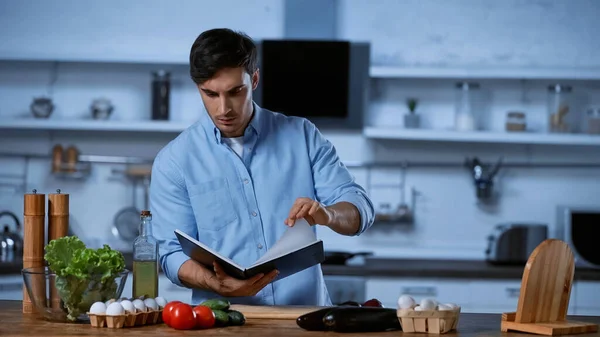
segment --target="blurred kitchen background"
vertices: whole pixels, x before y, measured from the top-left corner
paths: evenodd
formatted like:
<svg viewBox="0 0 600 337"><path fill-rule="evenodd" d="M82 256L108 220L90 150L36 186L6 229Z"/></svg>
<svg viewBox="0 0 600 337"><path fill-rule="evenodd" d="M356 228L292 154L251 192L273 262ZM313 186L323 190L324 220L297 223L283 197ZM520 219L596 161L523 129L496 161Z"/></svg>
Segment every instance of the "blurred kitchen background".
<svg viewBox="0 0 600 337"><path fill-rule="evenodd" d="M503 312L516 310L523 264L531 250L546 237L560 237L572 246L578 261L569 313L600 314L600 260L593 226L600 225L600 62L600 0L447 0L303 0L142 1L8 0L0 2L0 213L0 223L6 226L0 276L0 298L21 298L21 278L5 242L11 231L20 233L11 214L22 220L23 194L35 189L40 193L70 193L71 231L93 247L106 243L128 254L137 229L139 210L145 208L149 169L156 152L204 113L199 93L188 75L188 57L192 42L204 29L226 27L247 32L261 47L262 80L254 99L266 108L276 106L272 95L285 94L276 90L307 81L300 91L287 91L290 114L296 102L335 101L340 106L309 117L335 146L339 155L370 195L378 212L376 224L361 237L342 237L320 227L318 233L333 258L323 267L334 301L378 299L392 307L400 292L460 303L464 311ZM189 292L169 284L163 274L159 289L165 297L189 299ZM308 79L283 73L291 68L305 74L320 64L320 71ZM311 44L282 46L278 40L302 40ZM297 62L304 57L300 70L281 61ZM341 265L335 265L334 252L339 252ZM367 252L352 259L352 253Z"/></svg>

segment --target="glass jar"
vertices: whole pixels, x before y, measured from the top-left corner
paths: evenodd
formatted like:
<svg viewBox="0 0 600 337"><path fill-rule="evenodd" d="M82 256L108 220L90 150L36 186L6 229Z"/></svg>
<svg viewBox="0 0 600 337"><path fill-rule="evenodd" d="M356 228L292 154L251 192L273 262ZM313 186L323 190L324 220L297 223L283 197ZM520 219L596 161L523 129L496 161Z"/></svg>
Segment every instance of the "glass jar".
<svg viewBox="0 0 600 337"><path fill-rule="evenodd" d="M585 121L586 127L586 132L589 134L600 134L600 107L590 107L586 112L586 117Z"/></svg>
<svg viewBox="0 0 600 337"><path fill-rule="evenodd" d="M548 122L548 131L552 133L568 133L573 131L573 127L575 123L573 111L570 111L570 98L572 90L570 86L558 84L548 86L548 113L549 117Z"/></svg>
<svg viewBox="0 0 600 337"><path fill-rule="evenodd" d="M455 130L460 131L471 131L479 129L478 113L476 111L476 96L474 91L480 88L478 83L460 82L455 84L457 89L456 94L455 117Z"/></svg>
<svg viewBox="0 0 600 337"><path fill-rule="evenodd" d="M506 131L525 131L526 129L526 117L525 113L521 112L518 112L512 111L507 113L506 126Z"/></svg>

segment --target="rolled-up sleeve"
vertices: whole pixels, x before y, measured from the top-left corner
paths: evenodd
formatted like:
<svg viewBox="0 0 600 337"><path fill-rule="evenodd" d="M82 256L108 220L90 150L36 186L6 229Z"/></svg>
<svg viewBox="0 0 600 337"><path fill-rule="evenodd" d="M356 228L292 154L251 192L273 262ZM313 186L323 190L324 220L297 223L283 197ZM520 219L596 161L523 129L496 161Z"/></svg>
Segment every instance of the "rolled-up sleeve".
<svg viewBox="0 0 600 337"><path fill-rule="evenodd" d="M363 187L356 183L354 178L346 167L340 160L332 143L323 137L317 128L310 121L305 121L305 131L308 142L308 149L311 160L315 190L315 194L319 201L328 206L341 202L348 202L356 206L360 214L360 227L355 235L359 235L372 226L374 219L374 208L371 201Z"/></svg>
<svg viewBox="0 0 600 337"><path fill-rule="evenodd" d="M153 234L158 241L159 247L160 264L165 274L171 282L182 287L187 287L179 280L178 271L182 264L190 258L182 250L174 231L179 229L193 237L197 237L197 226L187 193L182 173L178 165L174 162L165 149L159 153L153 162L149 197L152 216Z"/></svg>

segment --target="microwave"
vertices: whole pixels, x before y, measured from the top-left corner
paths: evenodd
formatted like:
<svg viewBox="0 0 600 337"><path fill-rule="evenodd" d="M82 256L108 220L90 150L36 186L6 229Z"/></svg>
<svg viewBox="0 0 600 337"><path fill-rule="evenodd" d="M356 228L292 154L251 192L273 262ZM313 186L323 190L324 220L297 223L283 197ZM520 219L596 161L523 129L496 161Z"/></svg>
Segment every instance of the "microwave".
<svg viewBox="0 0 600 337"><path fill-rule="evenodd" d="M592 268L596 268L600 269L600 249L598 249L598 243L599 237L595 236L600 225L600 207L580 206L563 206L557 206L557 215L556 238L561 240L567 243L573 252L575 260L576 267Z"/></svg>

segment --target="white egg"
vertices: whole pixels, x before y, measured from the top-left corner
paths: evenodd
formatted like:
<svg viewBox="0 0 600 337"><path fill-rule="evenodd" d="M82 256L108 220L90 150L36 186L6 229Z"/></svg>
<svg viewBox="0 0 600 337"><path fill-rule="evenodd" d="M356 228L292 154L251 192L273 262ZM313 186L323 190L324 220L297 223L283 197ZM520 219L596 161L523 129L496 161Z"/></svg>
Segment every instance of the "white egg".
<svg viewBox="0 0 600 337"><path fill-rule="evenodd" d="M159 297L161 296L157 297L156 296L155 300L158 305L160 308L164 308L168 302L167 301L164 297Z"/></svg>
<svg viewBox="0 0 600 337"><path fill-rule="evenodd" d="M89 313L94 314L104 314L106 311L107 307L105 303L103 302L97 302L93 303L89 310Z"/></svg>
<svg viewBox="0 0 600 337"><path fill-rule="evenodd" d="M425 309L418 305L414 307L414 310L417 311L424 311Z"/></svg>
<svg viewBox="0 0 600 337"><path fill-rule="evenodd" d="M416 304L415 300L412 297L408 295L401 295L399 298L397 303L399 308L401 309L405 309L414 308Z"/></svg>
<svg viewBox="0 0 600 337"><path fill-rule="evenodd" d="M443 304L438 304L437 310L442 311L449 311L453 310L453 308L447 305Z"/></svg>
<svg viewBox="0 0 600 337"><path fill-rule="evenodd" d="M145 303L140 299L136 299L132 302L137 311L142 312L148 311L147 310Z"/></svg>
<svg viewBox="0 0 600 337"><path fill-rule="evenodd" d="M113 316L123 315L125 312L123 306L118 302L113 302L107 307L106 311L106 315Z"/></svg>
<svg viewBox="0 0 600 337"><path fill-rule="evenodd" d="M421 300L420 305L423 309L424 310L435 310L438 304L436 300L429 298L425 298Z"/></svg>
<svg viewBox="0 0 600 337"><path fill-rule="evenodd" d="M105 302L106 307L107 307L112 303L116 301L115 299L110 299Z"/></svg>
<svg viewBox="0 0 600 337"><path fill-rule="evenodd" d="M146 306L149 311L157 311L158 309L158 305L156 301L152 298L146 298L144 301L145 306Z"/></svg>
<svg viewBox="0 0 600 337"><path fill-rule="evenodd" d="M119 302L124 309L126 313L135 313L136 311L136 309L132 302L128 300L123 300Z"/></svg>
<svg viewBox="0 0 600 337"><path fill-rule="evenodd" d="M444 304L444 305L451 308L451 310L455 310L459 308L459 306L457 304L453 303L448 303Z"/></svg>

